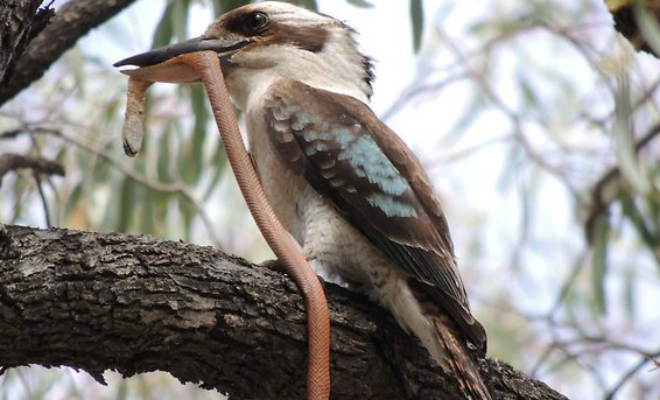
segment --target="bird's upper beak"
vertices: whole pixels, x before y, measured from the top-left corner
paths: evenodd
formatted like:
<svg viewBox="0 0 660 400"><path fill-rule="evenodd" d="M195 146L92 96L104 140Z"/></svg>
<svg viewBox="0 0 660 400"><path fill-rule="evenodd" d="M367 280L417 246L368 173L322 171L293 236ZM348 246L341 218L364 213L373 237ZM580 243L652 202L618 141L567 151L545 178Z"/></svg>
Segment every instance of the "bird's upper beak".
<svg viewBox="0 0 660 400"><path fill-rule="evenodd" d="M187 64L183 62L177 62L176 57L185 54L200 51L216 51L219 57L229 56L249 44L250 40L241 40L222 38L206 38L201 36L189 40L136 55L122 60L114 64L115 67L132 65L139 68L120 70L124 74L148 81L178 83L195 81L199 79L198 74Z"/></svg>

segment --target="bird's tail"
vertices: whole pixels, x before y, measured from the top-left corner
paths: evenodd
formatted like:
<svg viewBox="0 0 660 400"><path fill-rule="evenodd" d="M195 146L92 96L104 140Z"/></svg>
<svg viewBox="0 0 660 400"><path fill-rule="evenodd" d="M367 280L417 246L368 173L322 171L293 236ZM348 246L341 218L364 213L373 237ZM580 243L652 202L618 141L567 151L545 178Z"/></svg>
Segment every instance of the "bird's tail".
<svg viewBox="0 0 660 400"><path fill-rule="evenodd" d="M434 329L435 335L440 343L441 351L443 351L444 358L443 363L449 367L453 371L466 398L472 400L492 400L491 396L482 379L479 373L476 365L471 358L466 344L458 335L451 324L445 316L429 316L428 318Z"/></svg>

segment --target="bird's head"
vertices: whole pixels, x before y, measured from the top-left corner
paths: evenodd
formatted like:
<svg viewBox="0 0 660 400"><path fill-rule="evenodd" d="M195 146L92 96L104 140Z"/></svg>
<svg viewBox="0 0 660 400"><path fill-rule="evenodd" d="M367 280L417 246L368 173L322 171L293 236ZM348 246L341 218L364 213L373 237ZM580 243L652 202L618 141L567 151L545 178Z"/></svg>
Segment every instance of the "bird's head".
<svg viewBox="0 0 660 400"><path fill-rule="evenodd" d="M356 32L340 20L282 2L266 1L241 7L226 13L210 25L202 36L183 42L137 55L118 62L115 66L133 65L140 68L121 72L147 80L169 82L190 82L198 79L196 73L183 64L168 63L160 68L159 64L182 54L205 50L215 51L219 55L229 90L238 103L244 107L250 95L266 88L275 80L284 78L298 80L312 86L350 95L364 101L368 100L372 93L372 64L370 59L361 54L354 38Z"/></svg>

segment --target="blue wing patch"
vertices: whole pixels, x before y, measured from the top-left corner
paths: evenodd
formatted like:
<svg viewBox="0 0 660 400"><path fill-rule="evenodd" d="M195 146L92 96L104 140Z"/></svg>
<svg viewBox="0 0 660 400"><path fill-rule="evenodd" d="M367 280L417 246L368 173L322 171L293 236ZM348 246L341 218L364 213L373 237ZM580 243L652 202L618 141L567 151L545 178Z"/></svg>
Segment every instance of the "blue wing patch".
<svg viewBox="0 0 660 400"><path fill-rule="evenodd" d="M290 126L298 140L305 155L312 161L317 158L320 174L333 188L337 188L350 195L358 195L356 187L360 180L365 180L369 183L367 192L361 193L368 204L377 208L388 217L414 218L418 216L415 206L408 201L412 190L409 184L370 135L358 124L345 125L328 123L319 116L299 110L294 106L280 108L273 116L280 121L290 117Z"/></svg>

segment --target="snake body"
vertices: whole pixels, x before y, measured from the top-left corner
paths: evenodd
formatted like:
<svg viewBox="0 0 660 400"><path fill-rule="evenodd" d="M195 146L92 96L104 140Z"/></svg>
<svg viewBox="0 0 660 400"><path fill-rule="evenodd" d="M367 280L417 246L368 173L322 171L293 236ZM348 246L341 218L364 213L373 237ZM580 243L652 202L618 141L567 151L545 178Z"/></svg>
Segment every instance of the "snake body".
<svg viewBox="0 0 660 400"><path fill-rule="evenodd" d="M231 101L227 90L217 54L211 51L202 51L178 56L161 64L186 64L198 74L206 90L214 117L227 153L227 157L240 189L250 211L266 241L303 294L308 315L308 347L307 400L328 400L330 391L329 348L330 338L329 312L323 288L316 274L280 222L268 200L244 144ZM141 127L144 93L151 83L131 75L130 87L126 120L132 125L126 130L130 135L124 137L125 147L127 142L132 153L136 153L143 134Z"/></svg>

